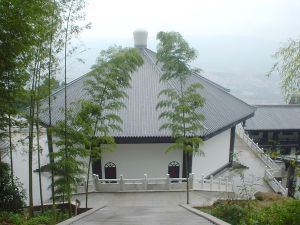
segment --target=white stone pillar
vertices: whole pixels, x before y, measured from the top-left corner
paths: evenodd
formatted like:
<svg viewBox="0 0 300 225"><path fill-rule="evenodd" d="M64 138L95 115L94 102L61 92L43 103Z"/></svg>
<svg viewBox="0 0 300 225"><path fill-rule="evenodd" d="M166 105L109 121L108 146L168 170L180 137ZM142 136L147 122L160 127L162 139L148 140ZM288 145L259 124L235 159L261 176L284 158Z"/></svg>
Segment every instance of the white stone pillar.
<svg viewBox="0 0 300 225"><path fill-rule="evenodd" d="M192 190L194 187L194 175L195 174L191 173L189 175L189 188Z"/></svg>
<svg viewBox="0 0 300 225"><path fill-rule="evenodd" d="M167 190L170 190L171 183L170 179L170 175L168 174L166 174L166 186Z"/></svg>
<svg viewBox="0 0 300 225"><path fill-rule="evenodd" d="M144 174L144 183L143 181L144 185L144 190L147 190L148 183L147 174Z"/></svg>
<svg viewBox="0 0 300 225"><path fill-rule="evenodd" d="M211 174L210 179L210 191L212 191L213 187L213 176Z"/></svg>
<svg viewBox="0 0 300 225"><path fill-rule="evenodd" d="M123 191L124 189L124 185L123 176L124 175L120 174L120 179L119 183L120 187L120 191Z"/></svg>
<svg viewBox="0 0 300 225"><path fill-rule="evenodd" d="M201 190L204 190L204 175L202 173L201 178Z"/></svg>
<svg viewBox="0 0 300 225"><path fill-rule="evenodd" d="M226 177L226 186L225 184L226 188L225 186L225 191L228 192L228 177Z"/></svg>

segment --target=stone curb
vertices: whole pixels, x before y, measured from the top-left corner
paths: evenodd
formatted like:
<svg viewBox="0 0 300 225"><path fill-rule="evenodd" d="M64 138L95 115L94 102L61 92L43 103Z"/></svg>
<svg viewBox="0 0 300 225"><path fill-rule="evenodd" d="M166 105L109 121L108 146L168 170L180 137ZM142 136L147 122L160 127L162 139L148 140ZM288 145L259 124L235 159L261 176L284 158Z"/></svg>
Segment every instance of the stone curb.
<svg viewBox="0 0 300 225"><path fill-rule="evenodd" d="M62 222L57 224L58 225L68 225L72 224L77 221L78 221L83 218L88 216L101 209L107 206L105 205L103 206L102 206L95 208L89 210L76 216L66 220Z"/></svg>
<svg viewBox="0 0 300 225"><path fill-rule="evenodd" d="M184 204L180 204L178 205L193 213L206 219L216 225L232 225L219 219L209 214L203 212L199 210L195 209L188 205Z"/></svg>

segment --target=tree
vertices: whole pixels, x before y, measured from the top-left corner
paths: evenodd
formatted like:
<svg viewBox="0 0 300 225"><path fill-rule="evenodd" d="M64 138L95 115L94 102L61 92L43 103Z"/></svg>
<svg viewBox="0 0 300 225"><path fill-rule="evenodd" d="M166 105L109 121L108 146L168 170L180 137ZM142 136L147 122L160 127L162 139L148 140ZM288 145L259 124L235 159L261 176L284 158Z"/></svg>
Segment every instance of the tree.
<svg viewBox="0 0 300 225"><path fill-rule="evenodd" d="M284 95L286 101L289 102L292 96L300 94L300 38L293 40L289 40L286 45L280 48L273 56L276 60L275 64L273 66L267 75L270 76L273 72L277 71L279 73L281 80L281 88ZM287 163L294 166L294 172L295 170L297 175L300 175L299 170L299 166L295 160L292 160ZM294 174L291 178L290 176L289 179L294 180ZM300 155L300 150L298 149L297 155ZM300 186L298 188L300 191Z"/></svg>
<svg viewBox="0 0 300 225"><path fill-rule="evenodd" d="M188 45L188 44L178 32L160 32L156 35L159 42L157 49L157 59L162 65L162 73L160 81L167 83L175 82L177 85L170 85L170 88L162 90L158 96L160 100L155 108L162 111L159 117L165 123L159 128L162 129L169 130L175 142L167 148L167 151L178 150L182 150L183 151L185 167L183 169L183 177L187 177L187 204L189 204L189 184L188 177L191 170L189 163L189 158L196 153L202 153L199 147L202 143L202 139L200 137L203 126L204 117L201 113L200 109L204 104L204 99L199 92L202 87L201 83L190 83L190 77L200 70L191 68L189 63L196 59L197 55L195 50Z"/></svg>
<svg viewBox="0 0 300 225"><path fill-rule="evenodd" d="M85 1L81 0L68 0L62 2L64 10L62 16L64 23L63 33L64 35L63 41L64 45L64 102L64 134L65 144L64 148L65 154L65 162L67 163L69 155L68 144L69 137L68 136L68 130L67 132L68 126L67 122L68 120L68 105L67 98L68 100L67 91L67 65L68 47L74 35L78 35L83 28L89 28L89 24L84 26L79 26L76 22L80 20L84 19L84 14L82 11L85 6ZM69 206L69 216L71 216L71 205L70 198L67 198ZM69 181L69 176L65 177L67 183L72 181ZM71 193L67 193L67 197L71 195ZM66 191L71 191L71 189L66 189ZM74 49L69 52L72 53ZM67 164L65 168L67 169ZM70 182L69 186L72 184Z"/></svg>
<svg viewBox="0 0 300 225"><path fill-rule="evenodd" d="M81 141L82 139L82 133L78 131L78 127L76 126L75 113L69 110L68 113L69 114L67 124L67 135L65 135L65 120L59 121L53 130L58 140L56 143L59 151L51 153L55 162L51 166L54 172L55 179L54 180L55 191L54 194L56 200L62 200L63 204L67 200L69 216L70 218L72 214L71 201L72 194L75 190L77 182L80 176L83 172L84 163L79 159L86 157L86 151ZM68 153L66 156L66 145L68 149ZM65 136L68 136L66 141Z"/></svg>
<svg viewBox="0 0 300 225"><path fill-rule="evenodd" d="M289 101L293 94L300 94L300 38L293 40L289 40L286 45L280 48L273 56L276 60L275 64L273 66L268 74L269 77L273 72L277 71L281 78L281 88L285 97L285 101Z"/></svg>
<svg viewBox="0 0 300 225"><path fill-rule="evenodd" d="M114 139L112 136L112 131L121 130L120 124L122 123L121 118L116 113L125 106L122 100L127 97L125 89L130 87L130 74L143 64L143 60L139 53L136 49L116 47L112 47L107 50L101 52L96 64L92 68L92 70L89 74L89 79L86 83L87 86L86 91L88 92L90 99L81 101L81 109L77 116L77 123L76 125L82 134L82 143L84 143L89 152L89 159L87 175L86 192L86 207L88 207L88 186L90 174L90 171L92 160L100 159L102 152L111 150L115 143Z"/></svg>
<svg viewBox="0 0 300 225"><path fill-rule="evenodd" d="M39 45L41 38L41 24L44 23L44 19L47 14L48 7L47 3L50 1L37 0L27 1L26 2L19 0L2 0L0 6L0 56L1 60L0 67L0 129L6 129L8 126L8 121L7 117L10 113L12 117L17 114L18 105L16 104L17 94L24 89L26 84L30 77L27 69L29 64L34 60L35 50Z"/></svg>
<svg viewBox="0 0 300 225"><path fill-rule="evenodd" d="M33 215L32 186L32 162L34 107L35 107L37 75L42 67L43 55L43 50L48 39L48 32L50 28L48 22L54 6L58 5L51 0L46 1L42 0L23 1L19 0L2 0L0 6L0 44L1 42L0 55L1 60L0 67L0 116L0 128L4 129L8 126L10 131L13 123L13 117L19 113L17 101L19 99L17 94L23 92L29 80L32 83L30 93L29 138L29 150L28 148L29 162L28 166L29 172L29 189L30 215Z"/></svg>

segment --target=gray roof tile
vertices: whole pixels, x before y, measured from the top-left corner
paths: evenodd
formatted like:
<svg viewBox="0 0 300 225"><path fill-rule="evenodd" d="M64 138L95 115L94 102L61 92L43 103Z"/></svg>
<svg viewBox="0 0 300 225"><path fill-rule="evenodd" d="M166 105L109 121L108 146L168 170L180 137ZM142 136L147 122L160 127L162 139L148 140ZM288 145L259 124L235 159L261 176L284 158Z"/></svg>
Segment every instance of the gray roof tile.
<svg viewBox="0 0 300 225"><path fill-rule="evenodd" d="M127 107L117 112L123 120L123 131L111 134L116 137L170 137L169 131L159 131L162 121L158 119L160 112L155 109L158 99L158 93L163 89L178 86L172 82L166 83L159 82L161 74L160 66L156 62L155 53L148 49L139 49L145 63L132 74L131 88L127 89L128 98L123 100ZM202 136L210 135L222 129L248 117L253 115L254 111L253 107L236 98L227 92L226 89L195 73L189 82L200 82L203 86L201 93L205 100L205 104L201 111L205 117L204 125L205 129L201 135ZM83 87L86 80L90 78L85 75L68 84L67 88L68 96L68 103L75 102L80 99L85 99L89 97ZM60 89L53 93L52 120L54 125L58 121L63 119L63 114L60 109L64 106L64 89ZM44 110L40 117L44 124L48 125L48 111ZM47 109L47 99L42 104L42 108ZM70 107L78 107L78 105L74 105Z"/></svg>
<svg viewBox="0 0 300 225"><path fill-rule="evenodd" d="M257 105L254 117L246 121L245 130L300 130L300 105Z"/></svg>

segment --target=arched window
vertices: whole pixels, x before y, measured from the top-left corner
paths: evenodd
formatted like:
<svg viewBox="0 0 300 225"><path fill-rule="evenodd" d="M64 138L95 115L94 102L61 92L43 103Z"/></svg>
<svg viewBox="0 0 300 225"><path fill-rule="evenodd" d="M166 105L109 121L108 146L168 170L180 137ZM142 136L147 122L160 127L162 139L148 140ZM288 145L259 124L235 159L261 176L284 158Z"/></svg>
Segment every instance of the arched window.
<svg viewBox="0 0 300 225"><path fill-rule="evenodd" d="M116 179L116 165L114 163L110 162L109 162L107 163L106 163L104 167L105 169L105 179Z"/></svg>
<svg viewBox="0 0 300 225"><path fill-rule="evenodd" d="M168 168L168 173L170 176L170 178L179 178L180 169L180 165L177 161L173 161L169 163Z"/></svg>

